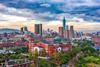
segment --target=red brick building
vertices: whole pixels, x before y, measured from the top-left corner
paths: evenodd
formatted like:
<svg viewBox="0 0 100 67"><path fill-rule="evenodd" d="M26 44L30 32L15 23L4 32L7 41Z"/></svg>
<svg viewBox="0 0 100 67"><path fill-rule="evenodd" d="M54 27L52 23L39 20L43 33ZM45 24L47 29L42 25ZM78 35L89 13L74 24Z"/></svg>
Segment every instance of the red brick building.
<svg viewBox="0 0 100 67"><path fill-rule="evenodd" d="M61 44L57 45L51 44L47 44L42 42L34 43L29 42L29 51L35 52L33 51L36 49L39 51L43 51L41 50L45 49L47 54L50 56L56 51L67 51L72 48L72 45L70 44Z"/></svg>

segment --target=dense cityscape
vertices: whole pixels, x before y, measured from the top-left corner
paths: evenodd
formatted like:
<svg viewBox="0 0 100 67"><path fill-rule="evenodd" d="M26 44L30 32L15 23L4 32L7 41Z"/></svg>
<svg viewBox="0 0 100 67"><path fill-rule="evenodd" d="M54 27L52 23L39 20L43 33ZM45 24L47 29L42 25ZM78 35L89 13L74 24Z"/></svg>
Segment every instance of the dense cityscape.
<svg viewBox="0 0 100 67"><path fill-rule="evenodd" d="M21 27L19 31L7 33L6 32L1 34L0 35L0 66L3 67L93 67L99 67L100 65L100 32L91 33L77 32L75 31L73 26L69 26L66 22L66 18L64 17L62 21L62 27L58 27L58 32L51 30L52 29L43 30L42 25L43 24L35 24L34 27L35 32L34 33L29 31L27 27Z"/></svg>
<svg viewBox="0 0 100 67"><path fill-rule="evenodd" d="M100 0L0 0L0 67L100 67Z"/></svg>

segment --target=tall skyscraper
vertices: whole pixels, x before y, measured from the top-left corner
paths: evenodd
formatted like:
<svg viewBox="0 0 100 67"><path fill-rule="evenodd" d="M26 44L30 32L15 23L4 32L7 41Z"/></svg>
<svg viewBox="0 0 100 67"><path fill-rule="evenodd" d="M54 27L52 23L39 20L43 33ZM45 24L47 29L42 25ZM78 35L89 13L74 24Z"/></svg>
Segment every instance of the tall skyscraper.
<svg viewBox="0 0 100 67"><path fill-rule="evenodd" d="M27 27L25 26L23 27L24 31L28 31Z"/></svg>
<svg viewBox="0 0 100 67"><path fill-rule="evenodd" d="M68 25L66 25L66 20L64 16L63 21L63 30L67 30L66 29L68 30Z"/></svg>
<svg viewBox="0 0 100 67"><path fill-rule="evenodd" d="M66 28L66 20L64 16L63 21L63 30L67 29Z"/></svg>
<svg viewBox="0 0 100 67"><path fill-rule="evenodd" d="M22 32L24 32L23 27L21 27L20 30Z"/></svg>
<svg viewBox="0 0 100 67"><path fill-rule="evenodd" d="M25 26L23 27L21 27L21 31L22 31L25 32L23 31L28 31L27 27Z"/></svg>
<svg viewBox="0 0 100 67"><path fill-rule="evenodd" d="M63 37L63 27L59 27L59 35Z"/></svg>
<svg viewBox="0 0 100 67"><path fill-rule="evenodd" d="M74 38L74 31L73 26L70 26L70 38Z"/></svg>
<svg viewBox="0 0 100 67"><path fill-rule="evenodd" d="M64 16L63 21L63 37L69 41L69 35L70 33L69 32L68 25L66 25L66 20Z"/></svg>
<svg viewBox="0 0 100 67"><path fill-rule="evenodd" d="M68 37L70 37L69 34L70 36L69 29L68 31L67 29L63 31L63 35L65 40L66 38L68 42L70 38Z"/></svg>
<svg viewBox="0 0 100 67"><path fill-rule="evenodd" d="M22 27L21 26L21 30L20 28L22 34L27 34L28 30L26 26Z"/></svg>
<svg viewBox="0 0 100 67"><path fill-rule="evenodd" d="M39 34L42 35L42 24L35 24L35 34Z"/></svg>
<svg viewBox="0 0 100 67"><path fill-rule="evenodd" d="M39 24L35 24L35 29L34 27L35 31L35 34L39 34Z"/></svg>
<svg viewBox="0 0 100 67"><path fill-rule="evenodd" d="M39 34L43 35L42 34L42 24L39 24Z"/></svg>

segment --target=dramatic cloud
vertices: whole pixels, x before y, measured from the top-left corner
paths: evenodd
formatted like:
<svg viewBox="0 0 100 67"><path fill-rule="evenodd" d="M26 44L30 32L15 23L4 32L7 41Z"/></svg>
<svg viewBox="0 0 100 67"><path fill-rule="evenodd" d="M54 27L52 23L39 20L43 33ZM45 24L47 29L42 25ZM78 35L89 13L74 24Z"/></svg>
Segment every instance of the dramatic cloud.
<svg viewBox="0 0 100 67"><path fill-rule="evenodd" d="M10 20L12 22L26 22L34 20L37 22L39 22L50 23L51 21L51 24L57 21L59 21L61 23L62 18L65 16L67 20L67 22L71 22L82 23L86 22L87 25L88 21L90 23L100 23L100 0L0 0L0 21L3 22L9 21L10 24ZM93 26L92 30L94 28ZM55 24L57 24L56 22Z"/></svg>

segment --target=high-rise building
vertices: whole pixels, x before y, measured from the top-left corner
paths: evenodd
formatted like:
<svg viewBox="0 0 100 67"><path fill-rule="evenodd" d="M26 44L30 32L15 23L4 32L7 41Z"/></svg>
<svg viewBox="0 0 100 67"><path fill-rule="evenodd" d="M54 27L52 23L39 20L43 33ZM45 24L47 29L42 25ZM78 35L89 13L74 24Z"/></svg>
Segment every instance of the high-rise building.
<svg viewBox="0 0 100 67"><path fill-rule="evenodd" d="M66 20L64 16L63 21L63 30L67 29L66 28Z"/></svg>
<svg viewBox="0 0 100 67"><path fill-rule="evenodd" d="M74 31L73 26L70 26L70 38L74 38Z"/></svg>
<svg viewBox="0 0 100 67"><path fill-rule="evenodd" d="M27 27L25 26L23 27L21 27L21 31L23 32L28 31Z"/></svg>
<svg viewBox="0 0 100 67"><path fill-rule="evenodd" d="M35 24L35 34L39 34L42 35L42 24Z"/></svg>
<svg viewBox="0 0 100 67"><path fill-rule="evenodd" d="M70 32L68 28L68 25L66 25L66 20L64 16L63 21L63 35L64 39L70 40L69 39L70 35L69 37Z"/></svg>
<svg viewBox="0 0 100 67"><path fill-rule="evenodd" d="M69 40L70 35L69 37L70 33L69 34L70 31L66 29L66 30L63 31L63 35L65 40L66 38L69 42Z"/></svg>
<svg viewBox="0 0 100 67"><path fill-rule="evenodd" d="M24 32L23 27L21 27L20 30L22 32Z"/></svg>
<svg viewBox="0 0 100 67"><path fill-rule="evenodd" d="M39 34L43 35L42 34L42 24L39 24Z"/></svg>
<svg viewBox="0 0 100 67"><path fill-rule="evenodd" d="M22 34L27 34L28 32L28 30L26 26L23 27L22 26L20 30Z"/></svg>
<svg viewBox="0 0 100 67"><path fill-rule="evenodd" d="M59 27L59 35L63 37L63 27Z"/></svg>
<svg viewBox="0 0 100 67"><path fill-rule="evenodd" d="M28 31L27 27L25 27L27 26L23 27L24 31Z"/></svg>
<svg viewBox="0 0 100 67"><path fill-rule="evenodd" d="M34 27L35 31L35 34L39 34L39 24L35 24L35 29Z"/></svg>

